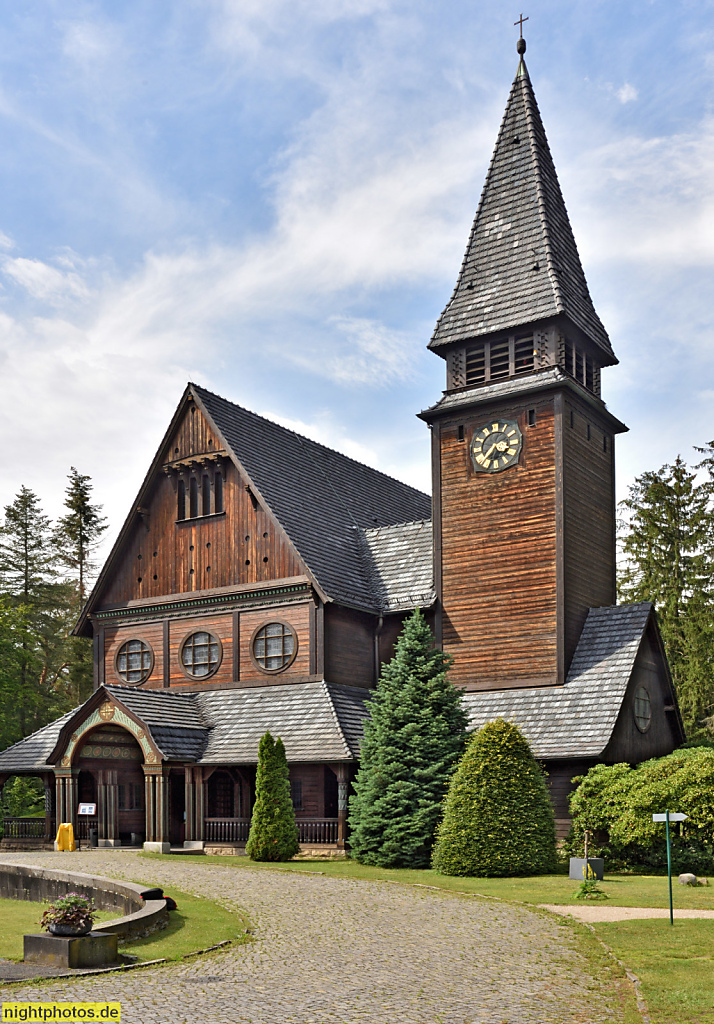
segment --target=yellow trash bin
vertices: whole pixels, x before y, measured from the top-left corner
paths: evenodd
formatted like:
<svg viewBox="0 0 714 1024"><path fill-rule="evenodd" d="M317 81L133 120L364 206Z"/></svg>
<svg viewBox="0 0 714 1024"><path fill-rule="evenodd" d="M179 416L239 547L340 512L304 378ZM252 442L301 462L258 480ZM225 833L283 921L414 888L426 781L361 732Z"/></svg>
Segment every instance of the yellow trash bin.
<svg viewBox="0 0 714 1024"><path fill-rule="evenodd" d="M76 848L72 822L60 823L57 833L55 843L57 851L61 851L74 852Z"/></svg>

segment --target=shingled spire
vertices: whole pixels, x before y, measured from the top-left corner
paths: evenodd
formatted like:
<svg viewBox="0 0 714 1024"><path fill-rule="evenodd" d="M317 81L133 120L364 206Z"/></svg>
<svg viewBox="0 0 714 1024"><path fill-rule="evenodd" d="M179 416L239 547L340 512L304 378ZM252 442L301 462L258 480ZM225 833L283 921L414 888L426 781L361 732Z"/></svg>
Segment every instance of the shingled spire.
<svg viewBox="0 0 714 1024"><path fill-rule="evenodd" d="M457 342L531 324L555 316L565 316L593 342L602 354L602 365L617 363L609 339L592 303L523 54L526 44L521 38L518 49L521 56L504 115L456 288L438 322L429 345L433 351Z"/></svg>

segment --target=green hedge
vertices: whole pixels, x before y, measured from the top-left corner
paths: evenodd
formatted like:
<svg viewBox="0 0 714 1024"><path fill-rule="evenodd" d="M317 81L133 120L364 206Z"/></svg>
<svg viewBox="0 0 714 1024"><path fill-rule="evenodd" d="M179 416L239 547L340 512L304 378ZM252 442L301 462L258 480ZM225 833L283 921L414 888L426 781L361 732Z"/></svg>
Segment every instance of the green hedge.
<svg viewBox="0 0 714 1024"><path fill-rule="evenodd" d="M433 860L434 870L445 875L476 876L506 876L539 874L554 870L556 866L554 819L543 772L534 758L526 740L515 725L499 719L485 725L470 741L452 777L446 800L443 819L439 827Z"/></svg>
<svg viewBox="0 0 714 1024"><path fill-rule="evenodd" d="M652 822L652 814L669 810L687 813L689 820L673 828L673 864L675 872L688 871L704 875L714 871L714 750L706 745L679 749L668 756L647 761L634 768L627 764L597 765L581 778L569 801L573 824L566 843L566 851L571 855L582 855L584 833L586 829L594 833L593 854L603 856L609 868L661 870L666 868L665 825Z"/></svg>

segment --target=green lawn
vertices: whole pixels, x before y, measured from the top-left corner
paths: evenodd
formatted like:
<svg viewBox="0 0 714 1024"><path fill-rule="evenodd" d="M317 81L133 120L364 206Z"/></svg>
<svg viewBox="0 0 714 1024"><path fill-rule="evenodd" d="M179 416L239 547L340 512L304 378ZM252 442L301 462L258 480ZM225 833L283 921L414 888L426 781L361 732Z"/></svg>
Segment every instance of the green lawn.
<svg viewBox="0 0 714 1024"><path fill-rule="evenodd" d="M121 951L137 955L141 961L164 958L174 959L229 939L238 943L247 941L246 920L242 915L228 910L213 901L189 895L174 889L165 889L165 894L175 899L178 909L170 914L168 927L154 935L122 945ZM40 931L39 919L46 905L40 903L1 899L0 904L0 958L20 961L23 955L23 934ZM113 911L103 911L96 916L98 921L110 920L119 916Z"/></svg>
<svg viewBox="0 0 714 1024"><path fill-rule="evenodd" d="M41 929L39 923L40 918L47 905L36 902L7 899L0 899L0 958L20 961L23 956L23 934L39 933ZM116 912L100 912L97 916L97 921L105 921L117 917Z"/></svg>
<svg viewBox="0 0 714 1024"><path fill-rule="evenodd" d="M714 1017L714 920L694 920L676 921L673 928L667 919L604 923L595 925L596 932L640 979L653 1024L712 1024Z"/></svg>

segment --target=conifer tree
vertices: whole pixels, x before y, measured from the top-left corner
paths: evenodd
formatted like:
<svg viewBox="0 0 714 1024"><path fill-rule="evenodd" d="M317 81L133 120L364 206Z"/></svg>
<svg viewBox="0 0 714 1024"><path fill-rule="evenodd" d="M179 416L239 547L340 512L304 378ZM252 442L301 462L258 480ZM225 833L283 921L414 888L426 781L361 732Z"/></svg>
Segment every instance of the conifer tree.
<svg viewBox="0 0 714 1024"><path fill-rule="evenodd" d="M90 583L96 572L96 565L93 558L102 536L107 527L106 519L101 514L103 506L92 503L91 499L93 487L90 476L79 473L75 467L70 468L64 503L69 512L59 519L54 534L54 539L61 563L68 569L75 588L72 615L74 619L78 617L87 597ZM93 682L92 644L90 639L69 635L66 642L68 682L74 703L79 704L91 694Z"/></svg>
<svg viewBox="0 0 714 1024"><path fill-rule="evenodd" d="M290 793L289 774L284 746L281 739L274 740L269 731L260 739L256 781L256 794L246 852L255 861L287 861L299 852L298 834Z"/></svg>
<svg viewBox="0 0 714 1024"><path fill-rule="evenodd" d="M90 477L79 473L75 467L71 467L66 488L64 505L69 510L67 514L59 519L55 536L60 552L61 560L70 570L76 579L79 605L83 605L87 595L88 584L96 569L93 557L103 532L107 529L106 518L101 515L102 506L93 504L90 499L93 488Z"/></svg>
<svg viewBox="0 0 714 1024"><path fill-rule="evenodd" d="M37 496L24 485L13 502L5 507L5 519L0 531L0 592L17 612L15 635L17 639L15 680L12 688L14 696L14 712L20 736L26 735L69 708L66 682L67 660L66 639L71 620L71 589L59 578L56 549L53 544L50 520L43 513Z"/></svg>
<svg viewBox="0 0 714 1024"><path fill-rule="evenodd" d="M695 473L678 457L673 464L643 474L636 479L621 507L629 514L622 535L622 548L625 560L620 572L619 593L623 601L652 601L655 606L686 729L689 734L696 735L702 731L704 720L714 706L714 659L712 655L714 636L714 525L711 508L712 485L698 481Z"/></svg>
<svg viewBox="0 0 714 1024"><path fill-rule="evenodd" d="M451 779L434 851L433 864L436 871L445 875L494 877L545 873L554 869L556 858L554 818L543 772L537 763L526 740L514 724L498 719L487 724L472 737Z"/></svg>
<svg viewBox="0 0 714 1024"><path fill-rule="evenodd" d="M459 692L447 679L449 659L434 647L434 636L418 608L407 621L397 642L394 657L383 669L376 691L369 703L370 712L361 749L361 763L350 804L351 846L352 856L364 863L388 867L425 867L429 864L435 831L449 778L463 748L467 718Z"/></svg>

